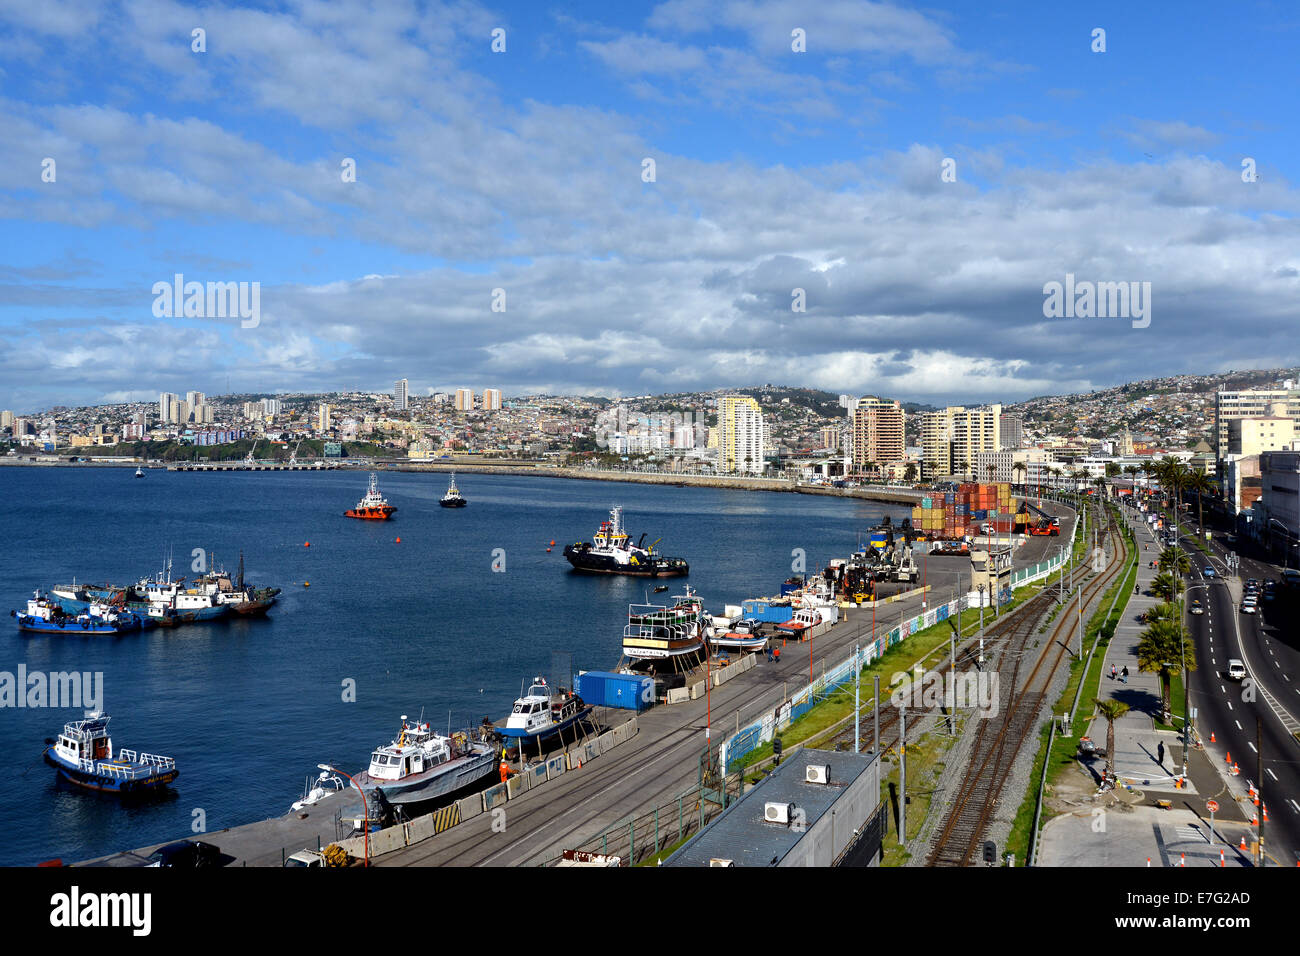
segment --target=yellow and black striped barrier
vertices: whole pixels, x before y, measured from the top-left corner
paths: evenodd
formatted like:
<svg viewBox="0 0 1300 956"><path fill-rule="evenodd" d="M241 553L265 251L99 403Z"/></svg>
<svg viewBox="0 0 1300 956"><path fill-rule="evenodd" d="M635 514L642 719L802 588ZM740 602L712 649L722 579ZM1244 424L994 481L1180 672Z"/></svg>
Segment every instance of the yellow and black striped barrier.
<svg viewBox="0 0 1300 956"><path fill-rule="evenodd" d="M434 833L440 833L460 823L459 803L454 803L437 811L433 815Z"/></svg>

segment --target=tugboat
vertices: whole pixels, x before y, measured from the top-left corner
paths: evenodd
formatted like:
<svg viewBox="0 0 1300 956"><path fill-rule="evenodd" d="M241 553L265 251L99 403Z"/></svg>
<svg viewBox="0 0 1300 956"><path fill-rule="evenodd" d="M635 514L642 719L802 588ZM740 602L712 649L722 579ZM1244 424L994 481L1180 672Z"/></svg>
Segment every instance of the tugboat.
<svg viewBox="0 0 1300 956"><path fill-rule="evenodd" d="M649 548L642 547L646 534L642 535L638 544L632 546L628 534L622 529L622 507L613 507L608 521L602 522L591 542L577 542L565 547L563 554L575 570L582 573L613 574L656 577L681 576L689 574L689 564L683 559L663 556L655 552L653 543Z"/></svg>
<svg viewBox="0 0 1300 956"><path fill-rule="evenodd" d="M107 729L110 718L97 711L89 713L83 720L67 723L57 741L47 741L44 758L65 780L88 789L125 794L160 789L178 776L175 759L122 748L114 756L112 742Z"/></svg>
<svg viewBox="0 0 1300 956"><path fill-rule="evenodd" d="M454 473L452 472L448 492L440 499L440 505L445 508L456 508L467 506L467 501L461 494L456 486Z"/></svg>
<svg viewBox="0 0 1300 956"><path fill-rule="evenodd" d="M140 478L144 478L145 476L141 468L137 466L137 470L134 477L138 479Z"/></svg>
<svg viewBox="0 0 1300 956"><path fill-rule="evenodd" d="M368 520L388 520L396 508L388 504L386 499L380 495L377 486L377 477L376 473L371 473L367 492L358 503L356 507L345 512L346 517Z"/></svg>
<svg viewBox="0 0 1300 956"><path fill-rule="evenodd" d="M496 731L501 737L511 739L523 749L529 744L553 737L588 715L593 708L572 692L561 691L553 694L543 677L537 676L525 694L515 701L512 712L506 719L504 726L497 727Z"/></svg>
<svg viewBox="0 0 1300 956"><path fill-rule="evenodd" d="M373 752L368 770L355 776L355 781L368 796L371 791L380 791L388 802L399 805L423 802L461 791L481 781L496 770L496 748L489 743L471 740L462 732L447 737L431 731L428 722L411 722L403 715L402 728L397 739Z"/></svg>

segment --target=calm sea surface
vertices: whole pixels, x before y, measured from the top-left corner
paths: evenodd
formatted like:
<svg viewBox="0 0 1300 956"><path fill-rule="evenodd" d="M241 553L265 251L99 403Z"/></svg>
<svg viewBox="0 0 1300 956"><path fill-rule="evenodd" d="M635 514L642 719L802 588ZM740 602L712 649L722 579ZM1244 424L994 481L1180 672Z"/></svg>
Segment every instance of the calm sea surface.
<svg viewBox="0 0 1300 956"><path fill-rule="evenodd" d="M0 609L23 608L32 590L72 581L130 583L158 570L170 551L177 576L192 576L193 553L200 548L233 573L242 549L248 579L284 590L267 619L222 621L115 637L25 635L9 620L0 639L0 672L101 671L115 744L176 757L180 772L172 797L140 807L58 784L41 757L44 740L81 715L79 709L0 708L0 830L5 836L0 864L29 864L56 857L71 861L190 835L193 810L204 810L208 831L285 813L318 762L334 761L349 772L363 768L372 747L391 740L402 714L424 714L437 726L462 726L505 715L525 678L550 672L553 651L570 654L576 669L608 669L617 662L628 603L645 601L644 580L573 576L561 554L564 544L589 538L612 505L622 504L628 530L691 562L689 582L715 612L748 597L775 592L790 573L792 548L806 549L810 571L849 551L885 513L900 519L904 508L830 497L471 474L458 476L467 509L441 509L444 474L383 474L379 486L398 511L390 523L361 522L341 516L365 492L365 473L170 473L154 470L138 481L129 469L0 467ZM682 579L672 579L656 601L681 592ZM504 550L505 572L492 572L494 549ZM343 702L343 683L355 680L356 702Z"/></svg>

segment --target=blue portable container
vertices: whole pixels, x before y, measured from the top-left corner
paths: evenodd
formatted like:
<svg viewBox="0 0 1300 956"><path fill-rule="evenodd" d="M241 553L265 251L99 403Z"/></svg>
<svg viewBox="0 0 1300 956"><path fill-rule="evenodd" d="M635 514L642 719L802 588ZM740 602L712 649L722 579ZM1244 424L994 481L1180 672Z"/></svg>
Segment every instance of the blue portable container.
<svg viewBox="0 0 1300 956"><path fill-rule="evenodd" d="M640 711L649 707L654 701L654 679L647 675L614 673L610 672L587 672L580 675L576 682L578 695L587 703L613 708Z"/></svg>
<svg viewBox="0 0 1300 956"><path fill-rule="evenodd" d="M593 672L589 671L578 675L575 682L575 691L586 703L595 704L603 704L605 689L605 674L601 672Z"/></svg>

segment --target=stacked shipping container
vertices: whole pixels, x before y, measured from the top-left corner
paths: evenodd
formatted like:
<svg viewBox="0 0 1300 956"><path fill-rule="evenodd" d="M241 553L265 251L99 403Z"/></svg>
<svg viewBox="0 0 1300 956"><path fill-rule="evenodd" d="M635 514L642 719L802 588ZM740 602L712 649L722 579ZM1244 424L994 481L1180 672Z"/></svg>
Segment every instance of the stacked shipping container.
<svg viewBox="0 0 1300 956"><path fill-rule="evenodd" d="M951 539L982 534L982 525L990 525L998 533L1011 533L1015 524L1024 525L1028 518L1023 514L1018 515L1009 483L984 484L968 483L960 485L957 491L922 499L922 506L912 510L912 526L928 537Z"/></svg>

